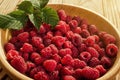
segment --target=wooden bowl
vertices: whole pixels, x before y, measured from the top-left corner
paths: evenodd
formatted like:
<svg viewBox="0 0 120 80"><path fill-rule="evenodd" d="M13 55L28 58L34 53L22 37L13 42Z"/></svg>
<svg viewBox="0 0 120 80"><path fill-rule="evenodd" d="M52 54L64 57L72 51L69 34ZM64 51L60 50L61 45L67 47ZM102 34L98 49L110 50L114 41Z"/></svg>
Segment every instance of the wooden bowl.
<svg viewBox="0 0 120 80"><path fill-rule="evenodd" d="M119 49L117 56L113 65L105 75L97 79L98 80L106 80L111 78L115 76L115 75L118 71L120 66L120 34L113 24L112 24L106 19L102 16L90 10L80 7L72 6L72 5L56 4L50 4L47 6L49 6L56 10L63 9L64 9L67 14L73 16L77 15L83 18L86 18L90 24L95 24L100 31L104 31L109 32L107 33L114 35L117 40L117 45ZM5 57L6 54L4 50L4 47L3 47L6 42L7 44L8 39L9 41L10 35L9 30L2 30L1 28L0 33L0 62L2 65L2 66L11 77L16 80L32 80L32 79L22 74L17 71L10 65L6 59L6 55Z"/></svg>

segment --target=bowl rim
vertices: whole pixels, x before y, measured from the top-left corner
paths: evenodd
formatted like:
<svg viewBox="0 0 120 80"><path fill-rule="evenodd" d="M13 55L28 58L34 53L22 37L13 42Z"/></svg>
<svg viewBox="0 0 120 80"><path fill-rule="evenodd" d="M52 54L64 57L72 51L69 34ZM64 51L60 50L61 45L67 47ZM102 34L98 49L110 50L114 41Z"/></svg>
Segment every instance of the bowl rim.
<svg viewBox="0 0 120 80"><path fill-rule="evenodd" d="M10 65L6 59L6 58L1 57L2 54L4 54L4 50L1 43L1 37L2 33L1 32L1 28L0 31L0 50L1 48L0 52L1 50L0 55L0 62L4 69L5 68L8 72L21 80L29 80L27 79L32 80L34 79L28 77L23 74L22 74L16 70ZM46 6L56 6L54 5L59 6L60 5L61 6L65 6L77 8L82 9L95 15L98 16L103 19L110 25L111 25L116 32L120 39L120 34L118 30L115 26L116 25L114 25L106 18L102 15L94 11L84 7L76 5L63 3L61 4L56 4L50 3ZM106 72L108 73L103 76L97 79L98 80L105 80L110 78L110 76L114 76L118 71L119 67L120 69L120 64L117 64L113 66L115 67L110 70L113 71L112 74L110 72ZM120 59L119 58L118 63L120 63ZM119 50L120 52L120 47Z"/></svg>

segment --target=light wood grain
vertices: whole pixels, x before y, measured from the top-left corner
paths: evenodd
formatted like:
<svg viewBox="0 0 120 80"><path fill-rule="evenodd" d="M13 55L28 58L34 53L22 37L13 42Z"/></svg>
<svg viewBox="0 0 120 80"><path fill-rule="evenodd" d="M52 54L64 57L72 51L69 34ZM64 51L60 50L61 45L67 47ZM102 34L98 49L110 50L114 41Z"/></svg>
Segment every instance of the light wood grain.
<svg viewBox="0 0 120 80"><path fill-rule="evenodd" d="M120 5L120 0L49 0L49 3L53 3L58 4L58 3L63 4L65 3L75 5L84 7L92 10L102 15L107 18L110 22L114 24L119 31L120 31L120 10L119 3ZM21 1L23 0L0 0L0 14L5 14L10 12L14 10L17 4ZM115 80L116 77L116 80L120 80L120 72L118 73L114 79L110 79L113 80ZM1 72L0 75L0 80L1 80L1 76L5 74L4 70L1 75Z"/></svg>

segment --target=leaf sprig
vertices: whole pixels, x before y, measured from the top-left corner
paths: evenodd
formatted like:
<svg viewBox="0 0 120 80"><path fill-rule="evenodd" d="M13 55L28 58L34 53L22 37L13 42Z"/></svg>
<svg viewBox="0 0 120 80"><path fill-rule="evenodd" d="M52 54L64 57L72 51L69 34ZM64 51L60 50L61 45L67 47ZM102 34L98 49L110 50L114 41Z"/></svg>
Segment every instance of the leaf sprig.
<svg viewBox="0 0 120 80"><path fill-rule="evenodd" d="M51 25L53 29L54 27L57 23L58 23L59 19L56 11L49 7L46 7L47 4L49 0L27 0L23 1L20 5L19 3L18 8L14 11L6 15L4 15L0 14L0 28L4 29L8 28L9 29L19 29L23 28L23 27L28 20L29 19L35 27L39 30L41 24L44 22Z"/></svg>

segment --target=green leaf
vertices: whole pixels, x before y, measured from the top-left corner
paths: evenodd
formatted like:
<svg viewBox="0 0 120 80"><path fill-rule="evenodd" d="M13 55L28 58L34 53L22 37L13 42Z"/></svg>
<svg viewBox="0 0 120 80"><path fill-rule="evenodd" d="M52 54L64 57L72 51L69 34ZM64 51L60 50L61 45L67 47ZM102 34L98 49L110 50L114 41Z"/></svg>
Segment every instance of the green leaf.
<svg viewBox="0 0 120 80"><path fill-rule="evenodd" d="M0 13L0 28L7 29L7 28L12 29L20 29L24 26L23 25L19 20L17 20L14 18L8 15L1 15Z"/></svg>
<svg viewBox="0 0 120 80"><path fill-rule="evenodd" d="M43 14L39 11L35 11L34 14L30 14L29 17L30 20L37 29L39 30L40 26L42 23L42 15L40 14Z"/></svg>
<svg viewBox="0 0 120 80"><path fill-rule="evenodd" d="M52 28L54 28L55 24L56 26L59 20L59 18L56 11L51 8L47 7L46 7L42 9L43 15L43 22L47 22L45 23L51 24Z"/></svg>
<svg viewBox="0 0 120 80"><path fill-rule="evenodd" d="M33 13L34 9L34 8L31 2L29 1L23 1L22 3L18 5L18 9L22 10L29 14ZM33 1L34 1L35 0L33 0Z"/></svg>
<svg viewBox="0 0 120 80"><path fill-rule="evenodd" d="M35 8L40 9L41 9L46 6L49 0L29 0L27 1L31 1L31 2Z"/></svg>

